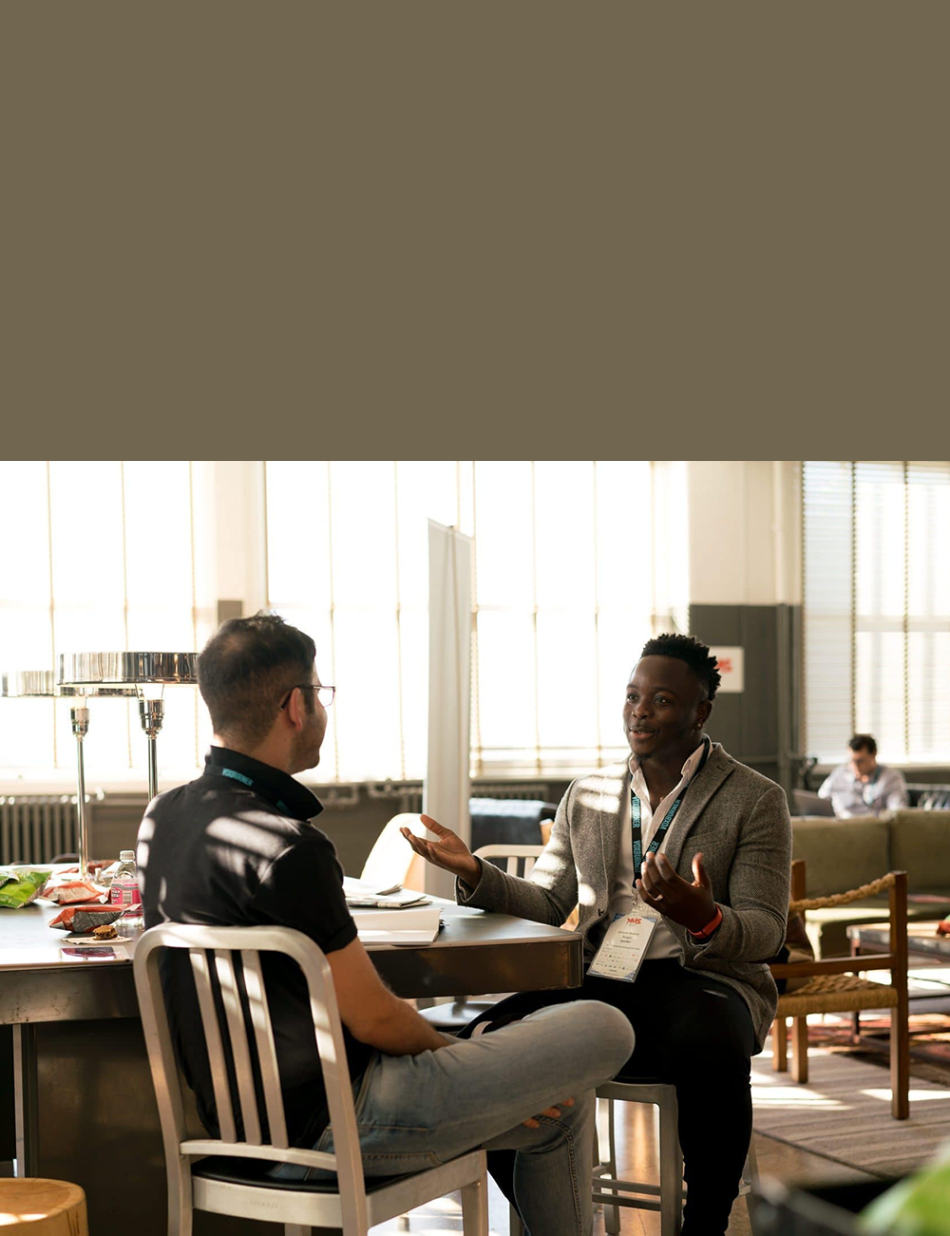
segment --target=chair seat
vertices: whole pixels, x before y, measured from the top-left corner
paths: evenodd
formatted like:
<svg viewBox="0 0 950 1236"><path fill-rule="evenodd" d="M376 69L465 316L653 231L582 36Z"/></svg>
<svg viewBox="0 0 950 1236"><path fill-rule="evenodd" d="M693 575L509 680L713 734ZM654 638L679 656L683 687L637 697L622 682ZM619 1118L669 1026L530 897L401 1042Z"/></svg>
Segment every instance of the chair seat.
<svg viewBox="0 0 950 1236"><path fill-rule="evenodd" d="M780 1017L804 1016L810 1013L843 1013L871 1009L877 1009L898 1007L898 991L891 986L845 974L818 976L811 978L806 985L779 997L776 1015Z"/></svg>
<svg viewBox="0 0 950 1236"><path fill-rule="evenodd" d="M279 1190L328 1194L337 1194L339 1187L335 1174L328 1179L308 1180L280 1179L269 1175L279 1165L272 1161L221 1156L210 1156L195 1162L192 1168L193 1177L227 1184L250 1185ZM365 1190L368 1195L408 1177L403 1173L398 1175L365 1177Z"/></svg>
<svg viewBox="0 0 950 1236"><path fill-rule="evenodd" d="M483 1013L488 1011L505 996L495 998L472 1001L461 1000L437 1005L419 1011L421 1016L434 1028L441 1031L455 1033L463 1029L472 1021Z"/></svg>

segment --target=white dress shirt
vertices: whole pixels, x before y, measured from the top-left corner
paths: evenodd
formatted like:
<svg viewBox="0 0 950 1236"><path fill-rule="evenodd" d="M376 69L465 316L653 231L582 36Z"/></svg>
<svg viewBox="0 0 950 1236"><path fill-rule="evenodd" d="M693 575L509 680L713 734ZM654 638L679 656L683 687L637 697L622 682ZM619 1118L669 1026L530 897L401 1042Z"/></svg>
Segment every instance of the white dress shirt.
<svg viewBox="0 0 950 1236"><path fill-rule="evenodd" d="M831 799L835 815L840 818L871 815L877 816L888 810L900 809L908 806L909 800L905 779L898 770L877 764L872 781L862 782L856 777L847 763L837 767L825 780L818 791L819 797Z"/></svg>
<svg viewBox="0 0 950 1236"><path fill-rule="evenodd" d="M704 739L684 763L679 783L658 805L655 812L651 808L649 790L639 763L632 754L627 764L631 773L630 788L640 801L642 848L644 857L657 829L674 801L687 786L699 767L708 747L708 739ZM608 921L613 921L614 914L627 914L638 895L635 885L633 861L631 805L628 793L625 798L621 823L619 852L609 906L610 914ZM644 960L677 959L682 964L685 959L684 951L661 916L652 935ZM658 852L664 852L669 838L677 826L679 815L678 811L658 846Z"/></svg>

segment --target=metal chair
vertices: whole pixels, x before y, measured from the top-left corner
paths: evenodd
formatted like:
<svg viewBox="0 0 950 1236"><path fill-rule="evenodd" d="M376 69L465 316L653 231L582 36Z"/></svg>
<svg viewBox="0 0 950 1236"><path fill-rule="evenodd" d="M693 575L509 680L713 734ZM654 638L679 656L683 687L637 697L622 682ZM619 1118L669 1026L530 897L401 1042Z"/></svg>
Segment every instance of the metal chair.
<svg viewBox="0 0 950 1236"><path fill-rule="evenodd" d="M631 1083L611 1081L598 1088L597 1098L606 1102L598 1105L598 1135L595 1144L594 1191L593 1200L604 1204L605 1231L612 1236L620 1232L619 1207L660 1211L660 1236L679 1236L685 1193L683 1178L683 1157L678 1138L678 1105L674 1085L656 1082ZM617 1179L614 1101L652 1104L658 1109L658 1138L659 1181L655 1184ZM738 1194L748 1197L758 1180L753 1134ZM606 1139L607 1157L600 1161L600 1148Z"/></svg>
<svg viewBox="0 0 950 1236"><path fill-rule="evenodd" d="M458 998L449 1005L444 1004L421 1010L421 1014L436 1028L449 1032L460 1030L471 1020L504 998L503 994L488 996L478 1001L472 1001L465 997ZM527 878L543 849L544 845L508 844L485 845L474 852L475 857L484 860L498 859L504 860L506 874ZM515 1206L509 1208L509 1236L523 1236L523 1225Z"/></svg>
<svg viewBox="0 0 950 1236"><path fill-rule="evenodd" d="M506 859L505 869L507 874L528 878L537 859L545 848L541 845L492 844L484 846L475 851L474 855L480 859Z"/></svg>
<svg viewBox="0 0 950 1236"><path fill-rule="evenodd" d="M134 955L134 975L162 1129L168 1184L168 1236L191 1236L193 1210L261 1219L284 1225L285 1236L305 1236L313 1226L330 1228L346 1236L366 1236L369 1228L460 1188L465 1236L488 1236L486 1164L484 1151L472 1151L438 1167L412 1175L364 1180L351 1085L330 967L322 951L304 934L282 927L217 928L169 924L148 930L139 940ZM283 953L298 964L306 980L336 1150L334 1154L289 1147L272 1027L261 967L261 952ZM160 951L169 947L189 951L212 1075L221 1137L186 1137L180 1084L158 969ZM296 1164L337 1173L329 1183L273 1180L262 1171L274 1163ZM230 1046L244 1138L239 1141L223 1044ZM251 1060L256 1055L269 1135L265 1141ZM218 1019L211 971L217 979L224 1016ZM253 1031L253 1044L245 1020L245 1000ZM240 955L243 982L234 964Z"/></svg>
<svg viewBox="0 0 950 1236"><path fill-rule="evenodd" d="M429 1008L421 1009L420 1013L434 1028L451 1033L459 1031L473 1019L505 997L501 995L488 995L477 1001L471 1000L467 997L459 997L450 1003L437 1004ZM505 860L506 874L527 878L544 847L539 845L493 844L484 846L474 852L475 857L485 860L496 859Z"/></svg>

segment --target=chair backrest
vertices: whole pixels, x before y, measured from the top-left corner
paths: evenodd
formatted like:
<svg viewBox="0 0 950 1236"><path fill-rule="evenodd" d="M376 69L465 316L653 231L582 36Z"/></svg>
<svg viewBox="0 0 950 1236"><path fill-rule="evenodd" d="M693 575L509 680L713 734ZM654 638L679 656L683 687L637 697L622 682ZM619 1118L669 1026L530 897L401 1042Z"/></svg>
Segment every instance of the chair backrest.
<svg viewBox="0 0 950 1236"><path fill-rule="evenodd" d="M804 899L806 895L806 863L804 859L793 859L791 865L790 890L790 900L794 901Z"/></svg>
<svg viewBox="0 0 950 1236"><path fill-rule="evenodd" d="M475 851L475 857L482 859L506 859L506 874L528 878L538 857L545 847L538 845L493 844L484 846Z"/></svg>
<svg viewBox="0 0 950 1236"><path fill-rule="evenodd" d="M146 931L137 943L132 965L160 1118L169 1180L190 1171L190 1156L217 1154L298 1164L337 1172L343 1215L360 1230L366 1230L366 1199L350 1077L330 966L320 948L302 932L282 927L205 927L169 923ZM306 980L336 1153L332 1154L289 1147L273 1031L262 972L261 952L282 953L298 964ZM211 1071L220 1138L186 1139L181 1088L158 965L163 949L188 950ZM229 1045L244 1137L239 1141L223 1043ZM251 1059L257 1059L269 1137L265 1142ZM224 1012L223 1019L216 1012L212 975L216 979ZM252 1034L247 1033L244 1007L249 1012Z"/></svg>
<svg viewBox="0 0 950 1236"><path fill-rule="evenodd" d="M425 860L414 852L399 830L404 826L417 835L426 837L427 833L418 813L401 813L394 816L387 822L372 848L364 864L360 877L361 881L377 885L381 889L398 883L409 890L425 892Z"/></svg>

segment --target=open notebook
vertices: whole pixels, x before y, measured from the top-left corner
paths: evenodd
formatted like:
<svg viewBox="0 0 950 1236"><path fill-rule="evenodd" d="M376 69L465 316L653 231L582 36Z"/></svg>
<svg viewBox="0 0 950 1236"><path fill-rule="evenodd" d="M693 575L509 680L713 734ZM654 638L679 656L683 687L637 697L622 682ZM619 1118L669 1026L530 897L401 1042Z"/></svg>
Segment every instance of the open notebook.
<svg viewBox="0 0 950 1236"><path fill-rule="evenodd" d="M352 908L360 907L396 910L402 908L427 905L431 903L431 898L417 891L405 889L400 885L382 887L363 880L345 876L343 884L346 902Z"/></svg>

